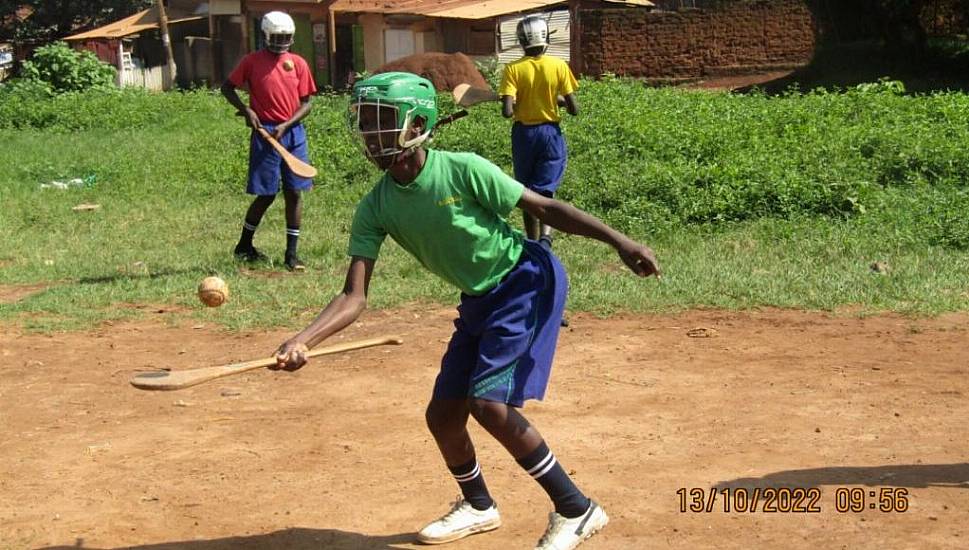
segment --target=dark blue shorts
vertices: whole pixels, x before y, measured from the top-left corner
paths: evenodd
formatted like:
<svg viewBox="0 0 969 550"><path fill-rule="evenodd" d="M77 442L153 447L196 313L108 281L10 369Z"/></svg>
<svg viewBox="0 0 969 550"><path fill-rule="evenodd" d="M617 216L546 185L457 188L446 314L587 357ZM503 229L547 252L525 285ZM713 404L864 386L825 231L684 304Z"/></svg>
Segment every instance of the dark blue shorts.
<svg viewBox="0 0 969 550"><path fill-rule="evenodd" d="M536 242L526 240L524 250L518 263L495 288L481 296L462 295L454 332L444 356L433 392L434 399L459 399L476 398L505 403L519 408L527 399L543 399L549 378L568 289L567 277L563 266L554 255Z"/></svg>
<svg viewBox="0 0 969 550"><path fill-rule="evenodd" d="M253 130L250 142L249 169L247 188L247 193L254 195L276 195L279 191L280 179L286 188L302 191L311 189L313 184L312 179L296 176L288 168L277 151L264 139ZM309 163L305 127L301 123L292 127L279 142L296 157ZM271 135L277 125L269 123L263 123L263 126Z"/></svg>
<svg viewBox="0 0 969 550"><path fill-rule="evenodd" d="M525 125L521 123L515 123L512 128L512 152L515 178L529 189L551 198L560 184L566 168L567 156L567 147L559 125L555 123L549 123L534 125Z"/></svg>

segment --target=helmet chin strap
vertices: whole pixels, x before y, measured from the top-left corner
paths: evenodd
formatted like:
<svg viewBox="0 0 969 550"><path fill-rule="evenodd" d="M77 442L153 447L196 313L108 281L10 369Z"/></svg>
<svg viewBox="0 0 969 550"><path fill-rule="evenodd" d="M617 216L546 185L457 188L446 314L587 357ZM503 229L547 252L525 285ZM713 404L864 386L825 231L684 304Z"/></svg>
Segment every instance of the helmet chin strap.
<svg viewBox="0 0 969 550"><path fill-rule="evenodd" d="M431 129L429 129L415 137L408 140L406 139L406 135L412 127L412 119L409 113L407 114L403 128L399 131L398 144L402 150L398 155L410 151L425 142L431 133Z"/></svg>

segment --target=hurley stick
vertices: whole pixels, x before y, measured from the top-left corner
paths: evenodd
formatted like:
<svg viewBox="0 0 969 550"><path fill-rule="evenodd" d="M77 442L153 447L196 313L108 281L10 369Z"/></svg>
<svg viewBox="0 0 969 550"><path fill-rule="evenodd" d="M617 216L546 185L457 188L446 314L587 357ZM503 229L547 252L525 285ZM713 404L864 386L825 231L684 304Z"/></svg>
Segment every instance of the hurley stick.
<svg viewBox="0 0 969 550"><path fill-rule="evenodd" d="M139 373L131 378L130 383L136 388L146 390L176 390L189 387L215 379L277 364L275 357L266 358L220 366L208 367L178 371L163 371ZM370 339L348 342L309 351L305 356L309 358L381 345L397 345L402 344L402 339L395 337L380 337Z"/></svg>
<svg viewBox="0 0 969 550"><path fill-rule="evenodd" d="M297 158L278 142L272 136L265 128L260 127L256 129L262 137L280 154L283 160L292 172L296 175L305 178L314 178L317 174L317 170L312 166Z"/></svg>
<svg viewBox="0 0 969 550"><path fill-rule="evenodd" d="M465 107L469 107L483 102L496 101L500 98L495 92L489 88L483 88L473 87L469 84L463 83L456 86L452 92L455 103Z"/></svg>

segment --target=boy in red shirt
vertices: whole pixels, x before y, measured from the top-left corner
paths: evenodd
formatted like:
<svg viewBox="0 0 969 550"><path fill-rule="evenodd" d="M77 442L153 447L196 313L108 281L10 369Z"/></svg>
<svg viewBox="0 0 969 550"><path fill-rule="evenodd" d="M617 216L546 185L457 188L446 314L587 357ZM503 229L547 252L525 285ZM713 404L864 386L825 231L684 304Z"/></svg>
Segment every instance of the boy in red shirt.
<svg viewBox="0 0 969 550"><path fill-rule="evenodd" d="M246 214L240 239L234 251L237 257L246 261L262 261L267 258L252 245L253 236L265 212L278 195L281 179L286 208L287 242L284 263L290 271L303 271L306 267L297 254L302 209L301 192L312 188L312 179L297 176L290 171L280 156L254 129L262 126L281 144L298 158L308 163L308 154L305 129L300 121L311 111L310 96L317 91L309 66L303 58L288 51L292 45L295 25L291 17L284 12L275 11L265 14L260 25L267 41L264 49L246 55L235 68L221 88L223 95L246 118L247 124L254 130L251 134L247 193L256 195ZM249 92L251 106L245 106L235 90L244 86Z"/></svg>

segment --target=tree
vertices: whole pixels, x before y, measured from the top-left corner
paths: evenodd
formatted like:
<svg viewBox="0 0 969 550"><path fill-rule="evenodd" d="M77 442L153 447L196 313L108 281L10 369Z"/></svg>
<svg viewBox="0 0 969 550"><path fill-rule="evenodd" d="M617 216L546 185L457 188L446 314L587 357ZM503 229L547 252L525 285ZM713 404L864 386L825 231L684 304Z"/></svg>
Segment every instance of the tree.
<svg viewBox="0 0 969 550"><path fill-rule="evenodd" d="M903 52L909 52L915 59L920 58L925 49L927 38L925 30L922 26L920 16L929 0L866 0L873 8L873 13L881 25L882 36L888 49Z"/></svg>
<svg viewBox="0 0 969 550"><path fill-rule="evenodd" d="M153 0L0 0L0 39L13 40L54 40L78 32L90 29L135 13L151 5ZM18 11L30 14L21 22L17 15Z"/></svg>

